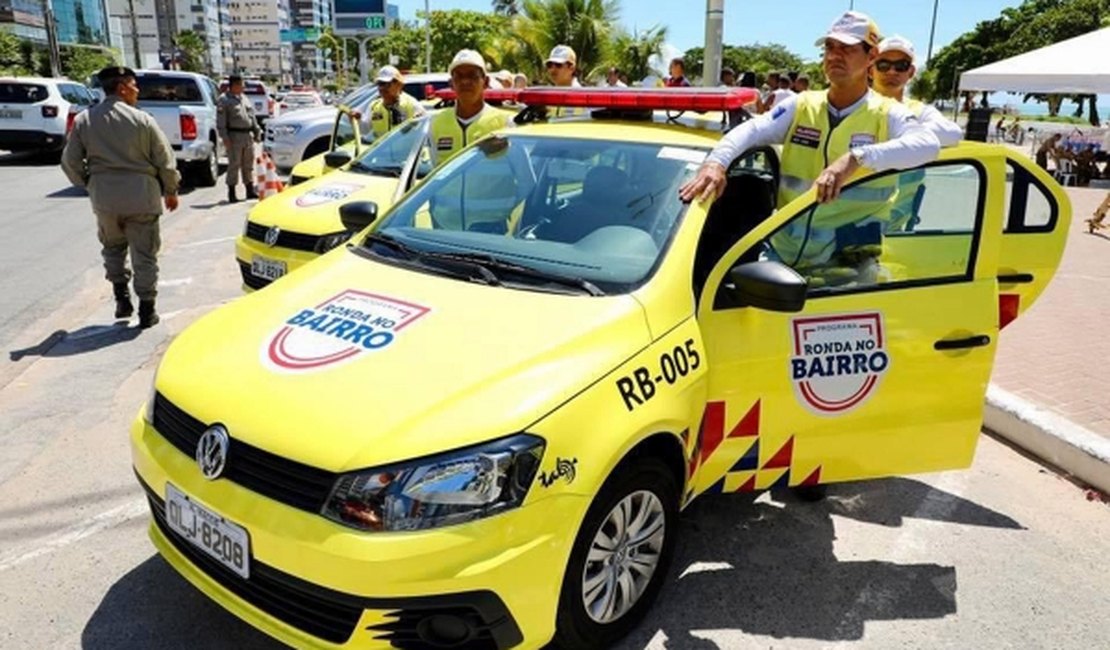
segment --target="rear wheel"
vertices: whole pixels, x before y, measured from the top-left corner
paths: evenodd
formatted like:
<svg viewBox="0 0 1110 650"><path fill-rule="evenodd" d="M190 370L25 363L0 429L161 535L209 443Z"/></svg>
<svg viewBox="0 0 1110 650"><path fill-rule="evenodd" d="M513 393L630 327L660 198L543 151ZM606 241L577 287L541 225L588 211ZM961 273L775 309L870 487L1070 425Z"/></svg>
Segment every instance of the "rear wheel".
<svg viewBox="0 0 1110 650"><path fill-rule="evenodd" d="M593 502L578 532L562 584L554 642L557 647L579 650L607 648L630 631L645 615L660 591L674 553L678 520L679 489L676 478L661 459L645 457L630 460L611 476Z"/></svg>

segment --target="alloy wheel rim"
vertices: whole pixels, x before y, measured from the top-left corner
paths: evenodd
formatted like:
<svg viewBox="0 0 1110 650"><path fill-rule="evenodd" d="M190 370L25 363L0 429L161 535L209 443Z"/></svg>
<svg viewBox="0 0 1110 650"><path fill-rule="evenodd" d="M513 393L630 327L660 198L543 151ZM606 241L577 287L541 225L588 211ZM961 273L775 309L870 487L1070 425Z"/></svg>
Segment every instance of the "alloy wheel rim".
<svg viewBox="0 0 1110 650"><path fill-rule="evenodd" d="M609 624L627 614L643 595L658 567L665 537L666 514L660 499L652 492L641 490L628 495L614 506L597 530L590 546L583 572L582 591L583 605L591 619L600 624Z"/></svg>

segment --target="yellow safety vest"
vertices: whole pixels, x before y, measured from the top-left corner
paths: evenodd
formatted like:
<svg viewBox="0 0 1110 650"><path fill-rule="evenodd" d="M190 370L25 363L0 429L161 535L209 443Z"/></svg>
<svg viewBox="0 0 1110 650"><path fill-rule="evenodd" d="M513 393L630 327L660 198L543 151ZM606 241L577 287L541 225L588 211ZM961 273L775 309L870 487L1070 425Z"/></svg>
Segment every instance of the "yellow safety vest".
<svg viewBox="0 0 1110 650"><path fill-rule="evenodd" d="M899 175L897 195L892 204L889 218L884 222L884 232L903 232L917 224L912 223L916 216L915 206L919 201L919 195L924 193L925 169L915 169ZM904 103L908 110L916 117L920 118L925 106L921 101L911 99Z"/></svg>
<svg viewBox="0 0 1110 650"><path fill-rule="evenodd" d="M370 123L375 137L381 137L399 125L391 123L391 110L385 106L383 99L379 97L370 104ZM403 116L403 121L408 121L421 108L418 101L410 95L402 92L397 101L398 106Z"/></svg>
<svg viewBox="0 0 1110 650"><path fill-rule="evenodd" d="M430 127L431 142L434 160L437 167L453 156L466 146L491 133L505 127L513 114L486 105L478 118L464 128L457 119L455 110L443 110L433 115Z"/></svg>
<svg viewBox="0 0 1110 650"><path fill-rule="evenodd" d="M781 173L777 204L781 208L808 191L825 168L854 147L878 143L888 140L888 113L894 101L871 92L863 105L841 121L835 128L830 127L827 97L827 91L807 91L797 95L795 115L787 133L781 158ZM889 214L889 205L896 195L896 176L887 180L870 181L866 187L853 188L847 198L842 197L831 203L817 206L810 217L796 218L770 238L774 251L782 261L797 268L828 264L837 250L837 228L849 225L859 227L870 221L878 221Z"/></svg>

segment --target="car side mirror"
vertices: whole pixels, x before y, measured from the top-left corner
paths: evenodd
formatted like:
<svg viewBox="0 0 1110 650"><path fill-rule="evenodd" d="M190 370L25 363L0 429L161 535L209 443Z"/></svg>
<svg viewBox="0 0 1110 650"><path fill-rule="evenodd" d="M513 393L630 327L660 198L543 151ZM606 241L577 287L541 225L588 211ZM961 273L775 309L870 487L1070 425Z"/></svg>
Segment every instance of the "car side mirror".
<svg viewBox="0 0 1110 650"><path fill-rule="evenodd" d="M364 145L369 145L373 144L376 140L376 136L372 133L368 133L361 136L361 143Z"/></svg>
<svg viewBox="0 0 1110 650"><path fill-rule="evenodd" d="M378 215L378 207L376 203L372 201L356 201L340 205L339 212L341 222L348 231L357 232L361 231L375 221Z"/></svg>
<svg viewBox="0 0 1110 650"><path fill-rule="evenodd" d="M324 161L325 166L331 169L336 169L345 165L351 162L352 156L350 152L343 150L335 150L325 154Z"/></svg>
<svg viewBox="0 0 1110 650"><path fill-rule="evenodd" d="M730 269L728 276L733 285L730 292L738 305L749 306L770 311L793 313L801 311L805 306L808 284L807 280L787 265L774 261L759 261L740 264Z"/></svg>

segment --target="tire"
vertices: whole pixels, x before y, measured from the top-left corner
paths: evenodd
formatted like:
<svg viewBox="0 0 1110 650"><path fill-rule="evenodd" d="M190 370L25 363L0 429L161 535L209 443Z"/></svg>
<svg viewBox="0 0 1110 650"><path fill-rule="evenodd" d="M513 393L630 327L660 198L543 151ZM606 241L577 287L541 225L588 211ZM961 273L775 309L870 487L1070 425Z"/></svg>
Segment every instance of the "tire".
<svg viewBox="0 0 1110 650"><path fill-rule="evenodd" d="M330 142L330 138L318 138L318 139L309 144L306 148L302 156L301 161L305 160L326 152Z"/></svg>
<svg viewBox="0 0 1110 650"><path fill-rule="evenodd" d="M639 457L627 461L608 479L588 510L574 543L561 588L553 646L570 650L607 649L630 631L647 613L661 589L673 558L678 528L680 490L676 478L662 460L652 457ZM648 541L631 548L619 546L611 553L599 547L599 551L611 560L631 562L644 566L654 555L655 565L649 576L640 571L611 569L601 561L586 562L592 547L605 536L618 535L612 518L622 505L628 505L632 521L636 521L637 508L651 512L658 507L640 529L642 533L655 529L651 524L660 515L663 538L656 548L650 542L658 532L647 536ZM630 586L634 594L631 604L614 597L613 611L605 611L606 594L626 594ZM610 574L629 577L629 581L610 582L603 578ZM591 582L590 603L594 606L587 610L585 582ZM636 576L645 580L638 585L635 581Z"/></svg>
<svg viewBox="0 0 1110 650"><path fill-rule="evenodd" d="M206 160L196 163L192 169L195 187L212 187L216 185L219 174L218 160L215 143L213 143L213 149Z"/></svg>

